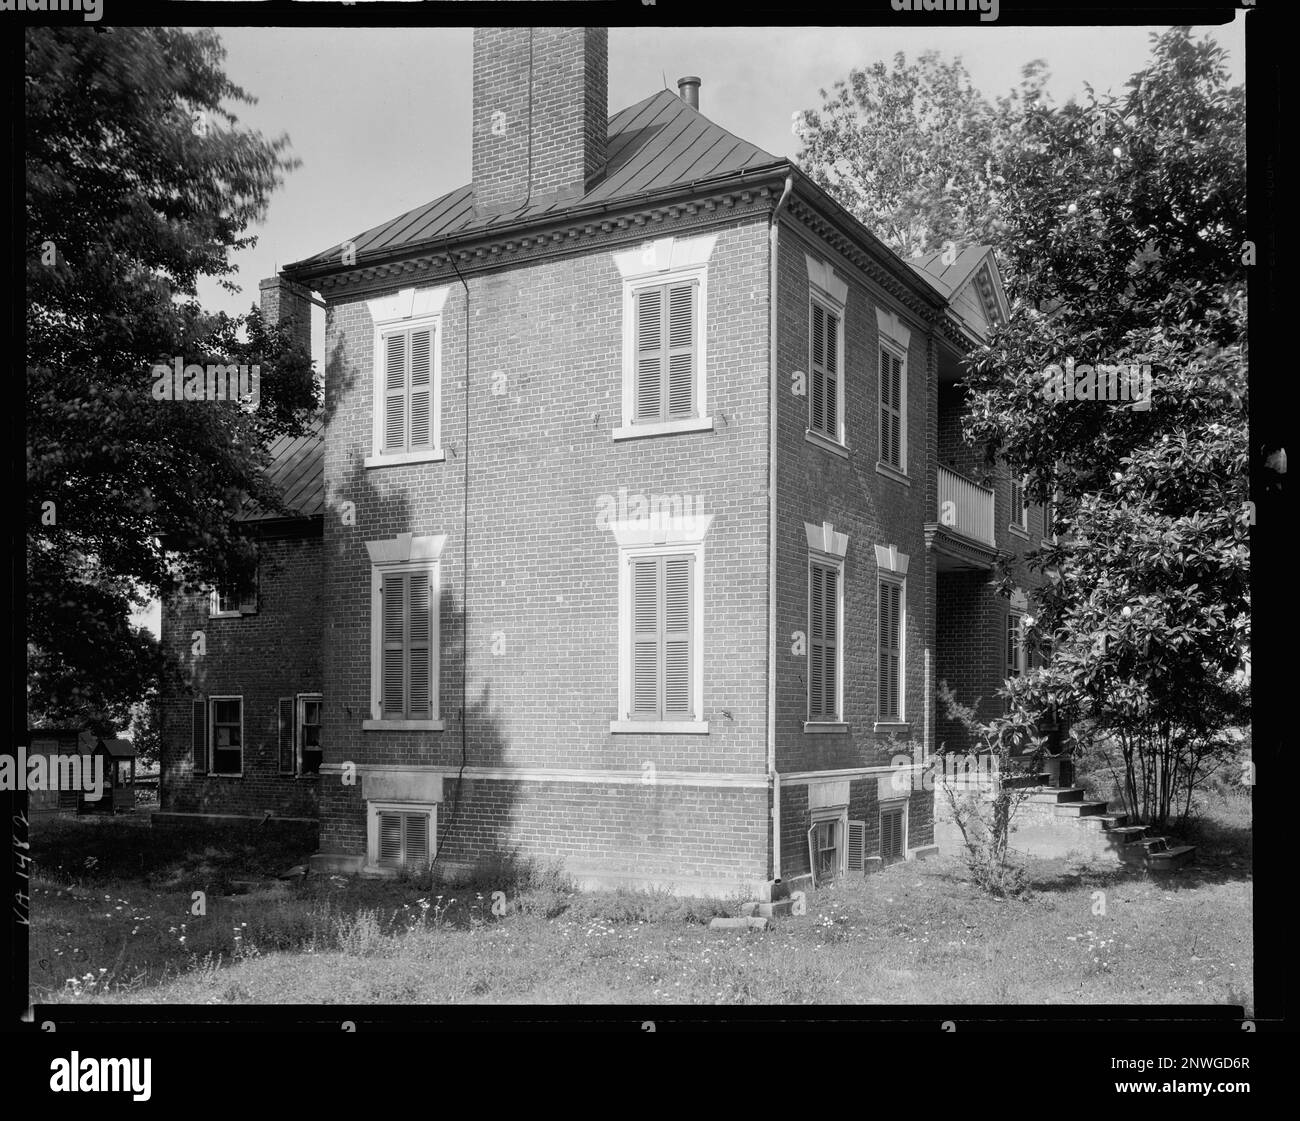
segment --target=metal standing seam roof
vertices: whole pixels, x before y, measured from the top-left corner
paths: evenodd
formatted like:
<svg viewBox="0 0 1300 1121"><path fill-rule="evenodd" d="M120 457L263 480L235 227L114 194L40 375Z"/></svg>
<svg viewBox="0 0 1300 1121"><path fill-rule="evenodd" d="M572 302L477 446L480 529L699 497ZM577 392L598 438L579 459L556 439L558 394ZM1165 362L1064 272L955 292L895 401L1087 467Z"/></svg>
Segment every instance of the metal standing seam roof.
<svg viewBox="0 0 1300 1121"><path fill-rule="evenodd" d="M323 467L324 447L323 419L318 415L311 423L308 433L301 437L280 436L267 448L272 460L267 470L268 479L278 490L287 506L299 517L323 516L325 506L325 492ZM285 517L281 513L263 508L255 502L249 501L238 517L243 521L268 520Z"/></svg>
<svg viewBox="0 0 1300 1121"><path fill-rule="evenodd" d="M579 199L552 200L485 217L474 215L472 185L466 185L350 239L358 258L372 254L389 253L451 235L491 230L493 226L561 214L576 207L630 200L648 193L786 163L709 120L674 94L665 89L615 114L608 123L607 163L603 175ZM287 272L339 261L345 244L341 243L285 268Z"/></svg>
<svg viewBox="0 0 1300 1121"><path fill-rule="evenodd" d="M908 264L916 271L921 274L949 300L966 282L990 251L989 246L973 245L962 248L951 263L945 264L942 260L945 251L938 250L917 258L906 258Z"/></svg>

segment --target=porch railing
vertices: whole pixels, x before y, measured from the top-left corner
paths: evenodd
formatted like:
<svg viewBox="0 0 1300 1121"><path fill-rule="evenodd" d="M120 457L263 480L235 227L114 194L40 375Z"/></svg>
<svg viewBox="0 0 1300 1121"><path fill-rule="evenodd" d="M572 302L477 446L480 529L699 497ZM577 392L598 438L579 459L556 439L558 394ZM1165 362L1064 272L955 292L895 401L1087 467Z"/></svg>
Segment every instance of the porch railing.
<svg viewBox="0 0 1300 1121"><path fill-rule="evenodd" d="M946 467L939 465L937 482L938 500L938 520L941 525L970 539L991 546L995 546L994 492Z"/></svg>

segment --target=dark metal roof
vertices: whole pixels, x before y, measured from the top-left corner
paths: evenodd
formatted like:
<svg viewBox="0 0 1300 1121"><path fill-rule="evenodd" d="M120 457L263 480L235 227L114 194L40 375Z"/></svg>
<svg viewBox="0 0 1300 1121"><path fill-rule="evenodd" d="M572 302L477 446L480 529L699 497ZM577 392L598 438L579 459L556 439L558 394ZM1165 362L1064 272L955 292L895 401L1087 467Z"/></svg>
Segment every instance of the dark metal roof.
<svg viewBox="0 0 1300 1121"><path fill-rule="evenodd" d="M907 258L907 263L916 271L920 273L947 298L951 298L991 251L989 246L972 245L964 248L957 254L952 262L945 264L942 259L945 251L939 250L917 258Z"/></svg>
<svg viewBox="0 0 1300 1121"><path fill-rule="evenodd" d="M268 450L273 460L267 469L268 480L275 486L294 515L304 517L322 516L325 510L323 417L317 416L311 423L308 433L302 437L281 436L274 441ZM255 521L283 518L284 514L265 509L251 500L239 514L239 520Z"/></svg>
<svg viewBox="0 0 1300 1121"><path fill-rule="evenodd" d="M447 236L477 232L562 213L576 207L629 201L644 195L786 163L709 120L666 89L613 115L608 124L607 163L603 177L591 184L581 199L553 200L486 217L474 216L472 185L463 186L351 239L357 258L390 253ZM285 268L287 273L341 261L344 242Z"/></svg>

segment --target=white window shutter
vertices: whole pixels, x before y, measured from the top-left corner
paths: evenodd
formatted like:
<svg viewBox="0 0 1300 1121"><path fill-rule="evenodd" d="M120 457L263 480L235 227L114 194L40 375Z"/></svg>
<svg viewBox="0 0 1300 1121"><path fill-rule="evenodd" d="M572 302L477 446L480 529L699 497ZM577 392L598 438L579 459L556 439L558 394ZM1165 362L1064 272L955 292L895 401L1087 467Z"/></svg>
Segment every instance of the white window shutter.
<svg viewBox="0 0 1300 1121"><path fill-rule="evenodd" d="M383 447L384 451L400 451L406 448L406 411L407 393L406 370L406 334L394 333L385 336L384 430Z"/></svg>
<svg viewBox="0 0 1300 1121"><path fill-rule="evenodd" d="M410 361L410 416L408 448L413 449L433 447L432 420L433 412L433 333L430 329L412 331L409 337Z"/></svg>
<svg viewBox="0 0 1300 1121"><path fill-rule="evenodd" d="M811 877L814 888L818 887L817 876L816 829L815 824L807 831L807 839L810 869Z"/></svg>
<svg viewBox="0 0 1300 1121"><path fill-rule="evenodd" d="M673 285L668 288L668 302L669 306L667 338L668 372L668 400L667 417L682 418L695 415L696 317L696 300L697 284L693 283Z"/></svg>
<svg viewBox="0 0 1300 1121"><path fill-rule="evenodd" d="M635 370L635 419L639 421L659 420L663 414L663 376L665 360L663 345L665 288L656 287L638 291L635 296L636 321L635 326L636 363Z"/></svg>
<svg viewBox="0 0 1300 1121"><path fill-rule="evenodd" d="M661 616L659 606L659 562L655 559L632 560L632 590L633 646L631 695L632 715L652 718L659 716L659 661Z"/></svg>

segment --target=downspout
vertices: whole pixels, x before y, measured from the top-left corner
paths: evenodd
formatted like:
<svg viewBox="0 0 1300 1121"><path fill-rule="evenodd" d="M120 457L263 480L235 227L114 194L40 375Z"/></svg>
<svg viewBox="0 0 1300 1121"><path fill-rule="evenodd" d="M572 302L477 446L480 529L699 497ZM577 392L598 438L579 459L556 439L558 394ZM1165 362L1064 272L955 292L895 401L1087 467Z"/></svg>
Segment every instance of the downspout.
<svg viewBox="0 0 1300 1121"><path fill-rule="evenodd" d="M769 541L768 606L767 743L767 761L772 790L773 880L781 880L781 781L776 758L777 546L778 363L777 346L778 298L778 218L793 188L793 176L787 175L781 195L772 212L769 227L769 360L770 364L769 439Z"/></svg>

